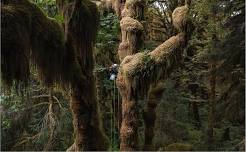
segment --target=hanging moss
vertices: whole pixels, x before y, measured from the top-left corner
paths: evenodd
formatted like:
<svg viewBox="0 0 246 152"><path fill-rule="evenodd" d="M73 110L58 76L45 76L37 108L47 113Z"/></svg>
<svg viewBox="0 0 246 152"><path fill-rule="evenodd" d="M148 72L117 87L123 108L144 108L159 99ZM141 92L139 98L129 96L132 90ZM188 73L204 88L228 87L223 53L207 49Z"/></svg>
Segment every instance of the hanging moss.
<svg viewBox="0 0 246 152"><path fill-rule="evenodd" d="M107 150L108 144L107 139L103 131L100 119L98 113L98 107L95 95L95 88L93 72L94 63L93 62L93 46L95 42L98 24L99 24L99 14L97 8L95 4L87 0L83 1L77 0L73 3L69 4L65 12L68 15L65 20L66 38L67 51L71 53L68 63L74 63L67 68L71 70L71 75L69 75L72 89L71 94L72 99L70 103L73 116L73 120L74 130L76 136L74 146L70 147L76 151L91 150Z"/></svg>
<svg viewBox="0 0 246 152"><path fill-rule="evenodd" d="M13 0L5 3L6 5L1 5L2 11L2 15L1 13L2 21L1 26L3 30L1 38L2 42L2 50L1 55L2 63L1 61L2 75L2 80L11 86L13 80L22 81L27 81L29 77L30 69L29 67L31 63L35 64L39 70L39 74L42 80L47 84L51 84L52 82L59 81L62 73L62 60L64 57L65 50L64 47L64 43L62 31L60 27L54 20L47 18L41 10L33 4L26 0L22 0L16 1Z"/></svg>
<svg viewBox="0 0 246 152"><path fill-rule="evenodd" d="M64 35L62 29L58 23L54 20L45 16L45 14L35 5L26 0L15 0L9 1L5 0L1 6L2 12L1 14L2 20L1 26L3 30L1 38L2 42L1 63L2 73L1 77L6 84L11 85L13 81L27 81L29 77L29 67L30 63L36 65L41 79L45 84L50 85L54 82L61 83L69 83L78 76L73 76L73 73L80 74L86 73L80 70L86 67L92 69L93 67L92 49L96 38L97 27L99 20L97 9L93 2L83 0L79 8L74 8L75 13L70 17L68 22L70 29L70 41L65 44ZM74 5L68 5L71 7ZM74 57L80 57L77 59Z"/></svg>
<svg viewBox="0 0 246 152"><path fill-rule="evenodd" d="M146 95L146 94L149 89L150 84L155 83L159 80L166 78L174 67L181 61L182 55L182 51L186 43L186 39L184 31L186 30L186 21L188 10L188 5L176 8L172 14L174 27L180 31L179 34L170 38L150 53L138 53L131 56L126 57L121 64L121 69L119 74L126 78L126 82L130 85L129 88L133 89L134 92L140 96ZM130 25L130 17L126 18L125 16L126 20L121 22L123 30L131 30L136 29L138 24Z"/></svg>
<svg viewBox="0 0 246 152"><path fill-rule="evenodd" d="M125 57L121 64L119 72L117 79L117 85L122 97L122 108L123 114L121 132L121 140L120 149L124 151L137 150L137 131L138 127L137 122L133 121L137 119L137 115L136 104L139 98L145 98L151 84L155 84L159 80L167 78L167 77L174 68L181 60L183 50L186 45L186 17L188 10L188 5L181 8L176 9L173 14L174 27L178 29L180 33L177 35L172 37L159 46L151 52L146 52L133 54L137 52L138 51L130 51L132 46L134 47L136 43L139 38L135 31L140 31L141 27L137 20L141 15L139 14L143 13L143 8L139 4L143 1L139 0L127 0L122 16L125 17L121 20L122 38L122 42L128 42L130 50L124 50L133 55ZM153 135L153 130L151 125L149 128L150 134L146 134L146 137L151 140L145 143L147 148L149 148ZM151 109L148 115L153 115L149 117L154 117L154 111L155 110ZM123 43L119 50L121 53L123 48L129 48L123 45ZM147 122L149 120L153 123L155 119L149 119L146 117Z"/></svg>
<svg viewBox="0 0 246 152"><path fill-rule="evenodd" d="M142 45L142 41L143 27L141 23L135 19L134 19L130 17L123 17L120 23L122 34L122 43L120 44L118 52L119 52L119 56L121 61L125 58L126 55L136 54Z"/></svg>
<svg viewBox="0 0 246 152"><path fill-rule="evenodd" d="M33 27L30 36L32 41L31 52L31 58L33 63L37 65L37 70L38 68L40 78L47 84L49 85L53 83L54 82L60 82L62 77L63 73L66 73L63 68L62 64L66 54L65 53L65 42L63 33L62 29L58 23L52 19L45 16L43 12L38 9L37 6L33 5L31 9L32 15L32 22L31 26Z"/></svg>
<svg viewBox="0 0 246 152"><path fill-rule="evenodd" d="M14 80L18 82L22 81L25 82L28 80L29 74L29 58L30 54L29 50L30 44L30 39L29 35L31 27L30 20L30 13L26 11L26 9L22 7L16 8L13 6L1 5L1 26L2 30L1 35L1 77L4 83L11 86Z"/></svg>
<svg viewBox="0 0 246 152"><path fill-rule="evenodd" d="M97 10L97 8L95 4L87 0L86 1L82 1L80 5L78 5L78 8L74 8L75 9L68 8L67 11L71 11L76 12L68 19L67 20L67 25L66 25L68 29L68 41L72 46L75 51L75 53L79 59L78 58L79 65L83 68L87 68L92 69L93 67L93 60L92 55L93 45L95 41L98 27L99 18L99 14ZM73 5L68 6L73 7Z"/></svg>

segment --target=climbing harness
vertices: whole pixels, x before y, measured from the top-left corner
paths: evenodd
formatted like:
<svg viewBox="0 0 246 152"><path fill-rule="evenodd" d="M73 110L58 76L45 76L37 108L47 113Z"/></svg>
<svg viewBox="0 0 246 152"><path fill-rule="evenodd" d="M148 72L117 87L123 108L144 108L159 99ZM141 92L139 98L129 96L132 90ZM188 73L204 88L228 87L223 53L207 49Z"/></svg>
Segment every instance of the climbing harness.
<svg viewBox="0 0 246 152"><path fill-rule="evenodd" d="M116 80L118 72L119 65L118 64L114 64L112 65L108 68L104 67L96 68L92 71L95 73L97 73L105 71L105 70L109 72L109 80L113 80L112 81Z"/></svg>
<svg viewBox="0 0 246 152"><path fill-rule="evenodd" d="M110 68L109 70L110 74L110 78L108 79L112 80L115 80L117 76L118 72L118 65L117 64L113 64Z"/></svg>

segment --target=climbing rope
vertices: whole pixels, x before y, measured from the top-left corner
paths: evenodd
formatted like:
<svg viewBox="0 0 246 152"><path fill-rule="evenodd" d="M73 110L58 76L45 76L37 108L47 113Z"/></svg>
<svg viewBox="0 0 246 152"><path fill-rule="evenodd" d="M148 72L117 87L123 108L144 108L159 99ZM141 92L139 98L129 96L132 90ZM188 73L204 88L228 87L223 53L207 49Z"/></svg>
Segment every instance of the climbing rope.
<svg viewBox="0 0 246 152"><path fill-rule="evenodd" d="M117 142L117 137L116 130L117 132L116 127L118 130L119 126L119 117L117 122L116 118L117 120L116 116L119 116L119 108L117 109L117 104L118 106L119 107L119 96L118 98L119 94L117 93L119 93L116 89L116 80L112 80L114 81L113 92L113 101L111 107L112 105L111 116L112 119L111 124L112 122L111 127L112 127L111 129L112 133L111 131L111 137L112 139L111 140L112 148L114 148L114 146ZM118 114L115 112L118 110ZM117 94L117 98L116 96Z"/></svg>
<svg viewBox="0 0 246 152"><path fill-rule="evenodd" d="M115 95L116 91L115 93L116 90L115 85L115 79L114 81L114 91L113 104L113 120L114 126L113 124L114 129L113 127L114 132L113 133L113 145L115 145L115 139L116 141L115 132L115 110L116 112L115 105L115 99L116 99Z"/></svg>
<svg viewBox="0 0 246 152"><path fill-rule="evenodd" d="M120 132L120 115L121 117L120 113L121 115L120 105L121 107L120 102L120 96L119 91L117 91L117 95L118 97L117 101L118 109L118 132Z"/></svg>
<svg viewBox="0 0 246 152"><path fill-rule="evenodd" d="M109 72L109 76L108 79L112 81L113 81L113 90L111 93L111 94L113 97L113 101L111 101L110 110L110 138L111 150L114 150L115 147L114 147L117 142L117 135L116 133L117 129L119 133L120 129L120 101L119 92L116 88L116 80L118 72L118 70L119 66L116 64L114 64L107 68L105 67L98 67L93 70L94 73L97 73L102 72L107 70ZM117 118L118 115L118 121L116 120ZM117 98L116 96L117 94ZM117 110L117 114L116 112Z"/></svg>

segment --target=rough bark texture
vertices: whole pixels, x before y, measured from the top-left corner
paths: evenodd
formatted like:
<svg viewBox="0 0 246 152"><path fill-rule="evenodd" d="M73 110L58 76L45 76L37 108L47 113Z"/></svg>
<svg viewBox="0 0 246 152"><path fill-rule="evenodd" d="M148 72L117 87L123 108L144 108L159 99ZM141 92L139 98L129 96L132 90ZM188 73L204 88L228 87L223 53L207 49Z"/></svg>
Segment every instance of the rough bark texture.
<svg viewBox="0 0 246 152"><path fill-rule="evenodd" d="M140 21L143 19L144 11L144 3L146 3L142 0L115 0L116 5L115 9L119 17L122 17L120 24L121 29L122 41L119 46L118 53L120 61L121 61L128 55L132 55L138 52L141 46L143 39L142 41L143 26ZM121 123L121 131L120 129L121 134L120 136L121 140L120 149L123 150L133 150L137 149L138 137L134 134L132 133L137 132L137 120L138 122L137 114L136 110L137 110L136 104L137 100L137 96L132 95L131 99L129 95L130 94L125 94L122 101L122 111L128 111L127 110L133 111L127 114L129 115L125 115L124 112L122 114L123 119ZM131 141L131 143L127 142ZM127 127L130 126L132 127ZM130 146L127 145L129 144Z"/></svg>
<svg viewBox="0 0 246 152"><path fill-rule="evenodd" d="M164 91L164 85L163 83L159 83L156 85L151 86L151 87L148 94L147 106L143 114L144 121L145 125L145 138L144 145L143 149L146 151L153 151L155 150L153 146L152 140L154 136L154 131L156 116L156 108L159 100L161 99L163 91Z"/></svg>
<svg viewBox="0 0 246 152"><path fill-rule="evenodd" d="M69 20L67 20L65 26L67 37L67 43L71 45L70 49L73 49L76 55L76 61L78 62L79 68L84 78L80 79L73 79L75 80L71 85L71 99L70 106L72 111L73 117L73 121L75 136L75 141L70 150L80 151L97 150L107 150L108 145L106 136L102 130L102 125L99 117L98 110L98 103L96 99L95 85L94 80L93 70L94 66L93 59L93 46L95 39L96 31L98 23L98 14L96 6L92 2L76 0L72 5L72 9L68 7L66 15L73 14L65 18ZM92 28L95 31L91 31Z"/></svg>
<svg viewBox="0 0 246 152"><path fill-rule="evenodd" d="M137 141L138 135L137 128L138 130L138 122L136 102L137 102L139 97L146 95L149 88L151 84L155 83L159 80L167 77L176 65L178 65L181 60L182 56L182 52L187 43L187 36L186 32L187 28L187 18L188 8L189 4L187 3L183 6L179 7L175 9L172 15L174 27L179 30L180 33L172 37L159 46L153 51L148 53L144 52L129 56L124 58L125 54L121 55L121 59L124 59L121 64L117 80L117 85L122 97L122 110L123 119L122 117L121 136L121 140L120 149L124 151L134 150L138 150L138 145ZM130 44L128 43L132 41L126 41L124 51L135 52L130 46L134 46L134 43ZM139 31L138 24L134 24L134 26L126 26L121 29L128 29L135 31ZM125 40L129 40L128 35L132 35L126 30L126 36L124 36L124 30L121 38L125 38ZM131 14L131 9L130 9L121 14ZM139 1L132 1L130 2L137 5ZM120 52L122 52L119 48L119 56ZM125 7L127 9L127 3Z"/></svg>
<svg viewBox="0 0 246 152"><path fill-rule="evenodd" d="M215 71L214 71L216 67L215 64L210 64L210 70L209 83L210 87L209 98L209 106L208 123L208 150L212 150L213 148L213 138L214 130L213 132L214 122L214 116L215 102L214 104L215 100L215 97L216 93L215 95L216 78Z"/></svg>
<svg viewBox="0 0 246 152"><path fill-rule="evenodd" d="M98 115L97 105L95 97L95 94L92 94L88 92L93 92L93 90L88 90L86 98L82 93L81 90L83 89L79 88L75 89L77 90L73 90L72 97L70 104L73 116L73 121L75 137L75 141L73 147L74 148L69 150L79 151L98 150L107 150L106 140L101 130L101 126ZM89 88L88 86L87 89L94 89L93 87Z"/></svg>
<svg viewBox="0 0 246 152"><path fill-rule="evenodd" d="M191 103L192 105L193 117L195 121L197 127L200 128L201 127L201 123L199 111L198 104L197 102L193 102Z"/></svg>

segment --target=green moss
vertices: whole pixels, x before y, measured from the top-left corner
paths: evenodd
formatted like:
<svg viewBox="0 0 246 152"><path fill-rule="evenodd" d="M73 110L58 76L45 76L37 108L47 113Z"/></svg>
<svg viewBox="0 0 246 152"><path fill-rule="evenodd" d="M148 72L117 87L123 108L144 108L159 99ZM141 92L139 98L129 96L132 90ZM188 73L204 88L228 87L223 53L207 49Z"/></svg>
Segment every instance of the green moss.
<svg viewBox="0 0 246 152"><path fill-rule="evenodd" d="M165 150L170 151L192 151L193 150L193 146L189 144L181 143L175 143L168 145L165 149Z"/></svg>
<svg viewBox="0 0 246 152"><path fill-rule="evenodd" d="M31 28L30 19L30 12L28 12L26 8L22 7L15 7L12 5L1 5L1 29L2 27L1 35L1 66L1 77L3 81L6 85L12 85L12 81L21 82L19 81L27 82L29 75L29 61L30 51L29 53L30 40L29 33Z"/></svg>
<svg viewBox="0 0 246 152"><path fill-rule="evenodd" d="M22 81L26 82L29 78L30 68L29 69L30 64L34 64L38 70L40 78L45 84L49 86L54 83L70 83L79 77L74 76L78 74L82 77L85 73L84 69L88 68L92 76L93 60L92 52L94 43L96 38L97 28L99 20L97 9L95 4L89 1L82 1L81 6L74 9L74 12L68 22L70 39L65 43L64 34L60 25L53 19L49 18L35 5L26 0L14 0L12 1L4 1L4 5L1 5L2 12L1 15L2 19L1 26L3 30L1 38L2 43L1 62L2 73L1 77L4 83L10 86L13 81L21 82Z"/></svg>
<svg viewBox="0 0 246 152"><path fill-rule="evenodd" d="M31 35L30 35L32 40L31 44L32 62L37 66L39 73L40 77L45 83L49 85L53 82L58 82L60 81L63 74L64 73L62 65L66 54L64 37L62 29L60 26L54 19L48 18L45 15L37 6L33 5L31 9L32 15L32 30Z"/></svg>

